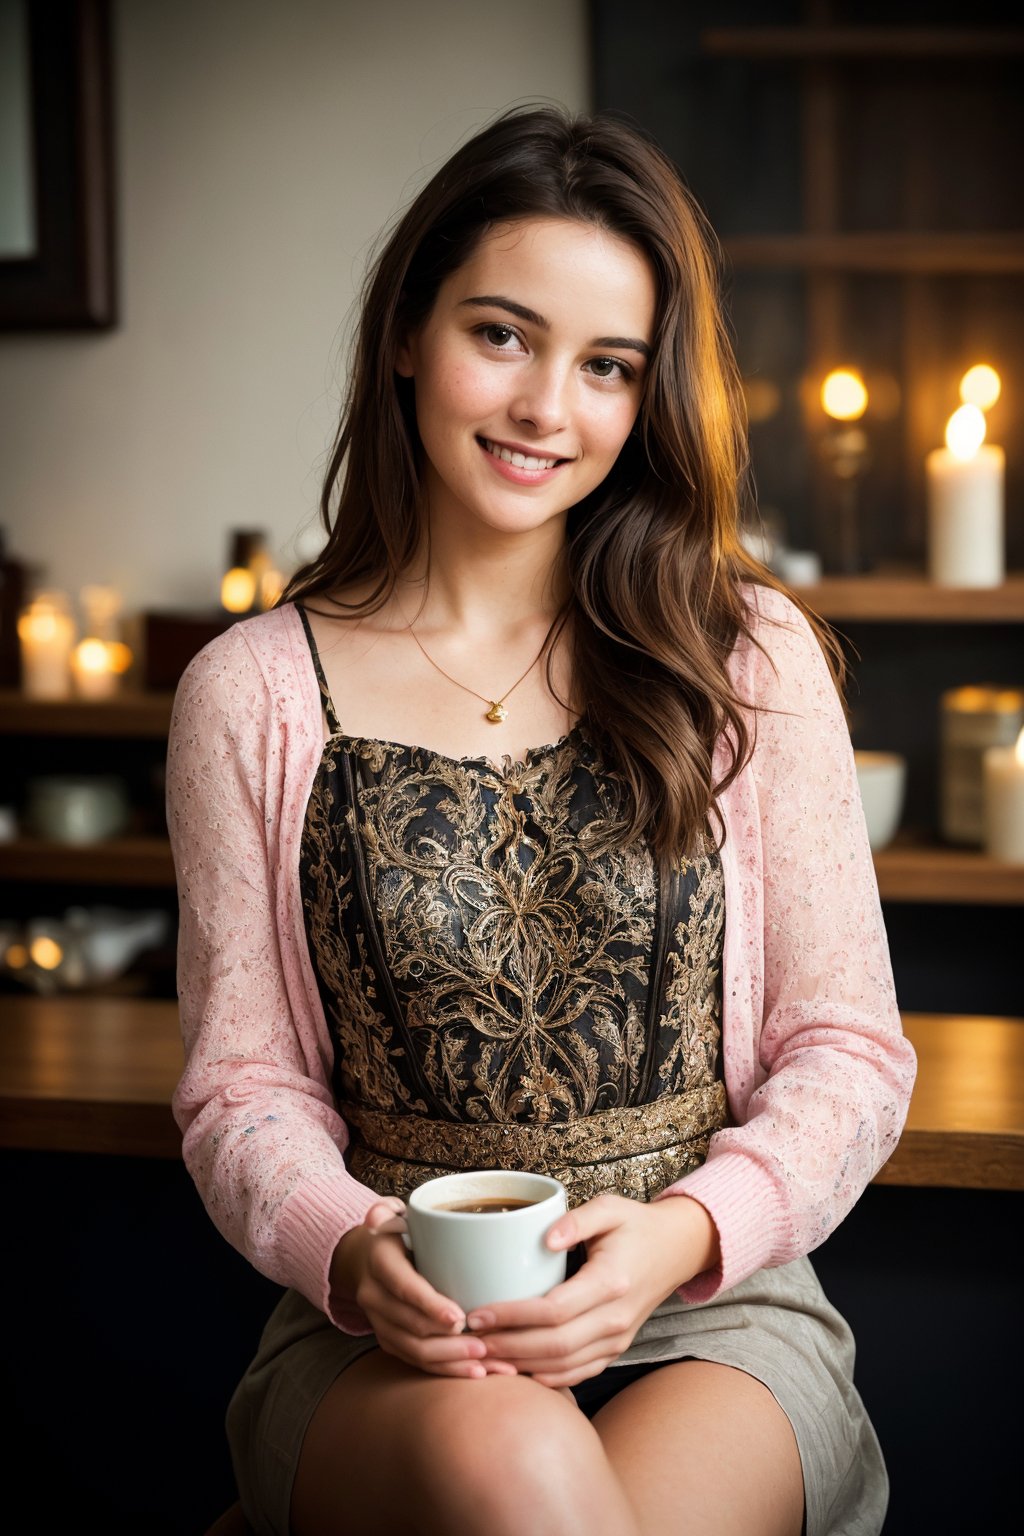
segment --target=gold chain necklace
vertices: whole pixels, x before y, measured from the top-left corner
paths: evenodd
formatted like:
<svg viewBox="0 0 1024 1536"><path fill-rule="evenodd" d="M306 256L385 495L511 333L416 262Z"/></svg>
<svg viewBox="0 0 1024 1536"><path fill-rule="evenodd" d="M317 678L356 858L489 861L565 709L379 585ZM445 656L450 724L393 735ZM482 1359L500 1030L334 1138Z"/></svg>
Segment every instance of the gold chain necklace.
<svg viewBox="0 0 1024 1536"><path fill-rule="evenodd" d="M553 622L546 635L541 648L526 670L513 685L496 699L492 699L480 694L447 673L427 652L410 624L409 632L428 663L451 683L489 705L484 717L489 723L498 725L508 718L508 711L505 707L505 701L525 679L539 662L548 644L554 624Z"/></svg>

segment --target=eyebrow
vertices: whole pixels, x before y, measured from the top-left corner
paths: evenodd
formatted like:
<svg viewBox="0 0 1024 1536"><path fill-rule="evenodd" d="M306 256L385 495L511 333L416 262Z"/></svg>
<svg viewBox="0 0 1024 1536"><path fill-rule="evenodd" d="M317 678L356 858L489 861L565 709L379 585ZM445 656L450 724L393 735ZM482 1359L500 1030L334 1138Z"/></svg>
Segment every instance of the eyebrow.
<svg viewBox="0 0 1024 1536"><path fill-rule="evenodd" d="M460 301L460 307L499 308L528 324L532 324L544 330L550 330L550 322L537 312L507 297L499 295L484 295L471 297ZM637 338L605 336L596 338L591 342L591 346L635 351L649 361L652 356L652 348L644 341Z"/></svg>

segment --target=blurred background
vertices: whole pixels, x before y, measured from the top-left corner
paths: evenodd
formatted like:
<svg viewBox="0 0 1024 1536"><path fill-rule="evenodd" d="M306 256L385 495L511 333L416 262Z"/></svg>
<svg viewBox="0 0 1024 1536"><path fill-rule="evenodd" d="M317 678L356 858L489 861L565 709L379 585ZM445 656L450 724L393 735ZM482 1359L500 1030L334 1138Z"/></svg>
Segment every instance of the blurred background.
<svg viewBox="0 0 1024 1536"><path fill-rule="evenodd" d="M177 1066L174 877L163 814L163 762L173 689L191 654L228 625L267 606L295 567L320 547L317 497L342 398L354 303L380 232L455 147L500 109L527 100L623 111L653 132L676 163L722 240L728 314L746 390L757 500L743 527L747 546L837 629L849 662L851 727L902 1009L955 1031L993 1019L1012 1026L987 1063L1022 1119L1019 1045L1024 1036L1020 914L1024 901L1024 520L1022 504L1024 31L995 0L953 4L646 0L379 0L0 0L0 1038L8 1128L2 1144L23 1263L9 1267L5 1361L19 1408L16 1454L48 1530L88 1510L111 1532L200 1533L232 1491L220 1430L226 1397L275 1293L216 1237L181 1169L166 1099ZM947 1138L948 1160L924 1188L873 1189L819 1256L822 1273L859 1330L861 1383L895 1468L889 1535L980 1530L999 1483L977 1469L999 1458L1011 1273L996 1263L983 1291L962 1281L963 1257L991 1248L1020 1216L1019 1169L978 1188L953 1166L964 1148ZM943 1405L951 1391L992 1407L965 1427ZM968 1309L973 1327L933 1352L934 1334ZM966 1081L950 1071L944 1084L953 1121Z"/></svg>

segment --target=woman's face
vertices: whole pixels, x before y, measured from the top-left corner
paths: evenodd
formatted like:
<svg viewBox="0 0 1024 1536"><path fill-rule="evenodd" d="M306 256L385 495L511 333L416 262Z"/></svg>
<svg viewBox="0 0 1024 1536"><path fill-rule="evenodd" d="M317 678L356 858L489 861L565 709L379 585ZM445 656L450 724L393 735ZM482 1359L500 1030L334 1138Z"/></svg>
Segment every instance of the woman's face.
<svg viewBox="0 0 1024 1536"><path fill-rule="evenodd" d="M655 279L648 258L632 244L591 224L558 218L533 218L498 227L483 237L468 260L443 282L429 317L399 351L398 372L414 381L417 423L425 455L424 472L430 515L511 535L555 523L607 477L637 417L653 343L656 307Z"/></svg>

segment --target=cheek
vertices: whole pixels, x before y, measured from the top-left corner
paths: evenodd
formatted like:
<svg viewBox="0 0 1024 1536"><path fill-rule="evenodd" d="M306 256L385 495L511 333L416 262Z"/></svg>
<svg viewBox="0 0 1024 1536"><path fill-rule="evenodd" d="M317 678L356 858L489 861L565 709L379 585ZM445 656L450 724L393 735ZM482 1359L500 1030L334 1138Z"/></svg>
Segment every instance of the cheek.
<svg viewBox="0 0 1024 1536"><path fill-rule="evenodd" d="M640 411L636 400L623 398L607 402L606 408L593 420L593 439L595 448L614 458L625 444Z"/></svg>

